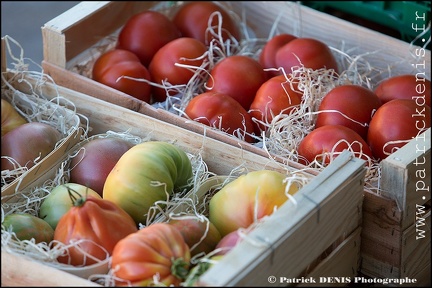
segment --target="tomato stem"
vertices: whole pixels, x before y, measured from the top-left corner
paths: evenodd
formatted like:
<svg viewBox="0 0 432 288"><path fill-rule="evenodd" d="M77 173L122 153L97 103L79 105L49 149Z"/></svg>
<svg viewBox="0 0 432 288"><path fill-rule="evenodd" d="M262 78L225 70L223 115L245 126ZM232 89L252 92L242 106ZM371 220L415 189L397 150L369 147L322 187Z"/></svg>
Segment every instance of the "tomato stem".
<svg viewBox="0 0 432 288"><path fill-rule="evenodd" d="M70 198L72 202L73 206L77 207L81 207L85 203L88 193L88 188L86 191L86 196L84 197L78 192L75 190L66 185L67 190ZM72 192L76 193L78 196L78 197L74 195L73 194Z"/></svg>
<svg viewBox="0 0 432 288"><path fill-rule="evenodd" d="M187 275L189 272L189 263L183 260L185 259L182 258L179 258L172 260L171 273L176 277L182 280L186 279Z"/></svg>

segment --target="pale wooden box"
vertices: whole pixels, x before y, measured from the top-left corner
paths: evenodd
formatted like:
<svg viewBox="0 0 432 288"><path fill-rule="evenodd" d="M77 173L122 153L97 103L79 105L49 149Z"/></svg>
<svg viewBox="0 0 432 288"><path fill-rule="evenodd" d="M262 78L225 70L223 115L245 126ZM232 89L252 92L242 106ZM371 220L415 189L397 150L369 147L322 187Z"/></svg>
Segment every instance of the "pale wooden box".
<svg viewBox="0 0 432 288"><path fill-rule="evenodd" d="M362 240L360 272L366 276L397 278L409 277L418 279L418 283L430 284L430 193L416 193L415 183L421 181L430 186L430 128L424 140L413 141L394 155L382 162L381 187L383 191L381 195L364 191ZM225 134L191 122L160 109L155 109L151 106L119 92L99 84L87 77L78 74L73 68L94 54L93 46L101 44L100 40L110 35L114 35L131 15L150 8L160 3L156 2L122 2L82 3L46 23L42 29L44 48L43 68L56 79L59 84L130 109L171 123L262 155L266 155L265 151L250 144L235 139ZM228 2L234 12L245 11L248 25L258 37L267 37L271 27L282 11L281 19L278 26L279 31L291 33L304 37L312 37L323 41L329 45L354 51L359 54L379 51L369 57L376 67L384 69L390 62L392 75L421 72L430 80L430 52L391 37L291 2L259 2ZM424 229L424 240L415 240L416 232L416 210L423 206L419 220L429 224L417 228ZM425 177L420 179L416 172L419 168L415 161L424 159ZM96 25L102 28L89 31L84 28L88 25ZM424 145L424 150L416 153L416 145ZM425 53L422 57L417 56L420 51ZM282 161L277 155L271 155Z"/></svg>
<svg viewBox="0 0 432 288"><path fill-rule="evenodd" d="M308 277L332 276L345 277L356 277L359 261L363 190L365 170L364 161L352 157L347 151L317 176L312 175L309 183L294 196L298 206L288 202L262 225L254 231L253 236L266 239L270 245L266 247L249 246L246 242L241 244L203 276L202 282L210 286L230 286L234 285L261 286L269 284L267 280L269 276L299 278L306 270ZM175 140L176 145L191 153L199 151L211 171L223 175L228 173L235 167L243 163L249 170L266 169L282 170L283 166L279 162L179 127L69 89L48 83L42 87L45 95L53 95L58 92L76 105L77 112L87 116L90 120L91 134L104 133L108 130L123 131L130 129L130 133L141 137L150 133L154 139L165 141ZM14 255L2 250L2 286L24 285L51 286L95 286L95 283L24 257ZM42 178L49 177L53 170L46 170ZM25 88L22 83L12 83L18 88ZM58 165L61 159L49 159ZM270 285L285 286L285 282ZM8 70L7 74L14 73Z"/></svg>

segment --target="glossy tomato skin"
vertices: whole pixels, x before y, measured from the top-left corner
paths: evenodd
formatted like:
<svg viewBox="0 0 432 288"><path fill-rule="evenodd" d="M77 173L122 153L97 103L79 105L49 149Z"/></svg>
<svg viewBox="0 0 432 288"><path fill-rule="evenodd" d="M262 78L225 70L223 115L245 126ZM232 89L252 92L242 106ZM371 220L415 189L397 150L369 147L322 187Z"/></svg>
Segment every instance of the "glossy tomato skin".
<svg viewBox="0 0 432 288"><path fill-rule="evenodd" d="M159 141L146 141L136 145L124 153L108 175L105 182L103 192L103 198L113 202L127 212L135 220L137 225L140 223L146 223L147 218L147 214L156 201L166 201L168 196L173 194L177 190L189 189L189 182L193 174L191 162L186 153L181 149L175 145L167 142ZM155 185L155 183L160 183L160 185Z"/></svg>
<svg viewBox="0 0 432 288"><path fill-rule="evenodd" d="M350 151L354 152L356 157L363 159L367 161L373 158L370 148L366 141L355 131L345 126L339 125L327 125L316 128L306 135L300 143L298 148L299 162L306 165L314 161L315 157L319 163L323 163L326 165L330 163L332 159L336 158L339 153L351 146ZM335 147L334 147L337 143L339 144ZM332 152L336 154L331 155Z"/></svg>
<svg viewBox="0 0 432 288"><path fill-rule="evenodd" d="M216 12L220 12L222 19L222 38L224 42L231 37L240 40L240 31L238 27L227 11L222 6L210 1L194 1L182 5L176 13L173 19L174 24L176 25L181 32L183 37L189 37L197 39L206 45L209 45L212 39L216 37L205 31L208 29L208 23L211 15ZM219 18L216 16L212 16L211 26L214 27L215 32L218 33L217 28L219 24Z"/></svg>
<svg viewBox="0 0 432 288"><path fill-rule="evenodd" d="M18 112L8 101L2 98L1 101L1 136L2 136L12 130L21 125L27 123L27 120L22 116Z"/></svg>
<svg viewBox="0 0 432 288"><path fill-rule="evenodd" d="M62 184L55 187L51 190L49 195L45 198L40 207L39 212L39 217L45 221L55 230L56 227L61 217L68 212L73 205L69 193L69 189L73 190L71 193L76 197L86 197L89 195L99 198L102 198L98 193L91 189L83 185L69 182L69 183Z"/></svg>
<svg viewBox="0 0 432 288"><path fill-rule="evenodd" d="M219 242L215 248L218 252L217 251L216 255L224 255L228 253L231 250L239 243L243 240L241 237L240 232L239 230L235 230L225 235Z"/></svg>
<svg viewBox="0 0 432 288"><path fill-rule="evenodd" d="M134 145L132 143L120 138L108 137L104 138L99 138L90 140L82 145L75 157L72 158L70 162L70 181L79 184L87 186L102 196L104 184L107 177L110 172L122 155Z"/></svg>
<svg viewBox="0 0 432 288"><path fill-rule="evenodd" d="M69 264L76 266L81 265L87 266L98 262L94 259L89 257L85 257L84 253L88 253L97 259L102 260L106 259L107 255L111 255L118 241L130 234L136 232L138 229L133 219L122 209L111 201L91 196L89 196L84 199L77 200L67 213L60 219L54 232L54 240L68 245L73 241L86 240L79 244L79 248L74 245L68 248L69 256L58 256L58 262ZM101 248L102 246L106 251Z"/></svg>
<svg viewBox="0 0 432 288"><path fill-rule="evenodd" d="M260 54L259 61L264 69L271 68L278 68L276 64L275 56L278 50L283 46L293 40L298 38L291 34L284 33L275 36L270 39L264 46ZM266 71L267 77L270 78L282 73L279 71Z"/></svg>
<svg viewBox="0 0 432 288"><path fill-rule="evenodd" d="M14 166L16 160L16 162L22 167L26 167L29 169L36 164L35 159L39 161L45 157L54 150L57 142L61 140L62 134L52 126L48 124L40 122L28 122L17 127L13 130L1 137L1 170L9 170L14 171L17 167ZM11 162L2 156L7 156L13 158L15 161Z"/></svg>
<svg viewBox="0 0 432 288"><path fill-rule="evenodd" d="M284 180L286 175L276 171L270 170L256 170L240 176L227 184L214 194L209 203L209 219L216 227L223 237L229 233L240 228L247 228L256 220L272 214L275 208L279 207L288 200L286 193L287 184ZM295 184L291 184L288 188L288 193L292 195L298 191L299 187Z"/></svg>
<svg viewBox="0 0 432 288"><path fill-rule="evenodd" d="M277 67L282 67L287 74L292 72L291 68L303 65L307 68L316 69L326 68L327 69L333 69L338 73L338 67L337 62L329 47L324 43L316 39L308 38L298 38L293 40L292 40L277 50L275 57L275 62Z"/></svg>
<svg viewBox="0 0 432 288"><path fill-rule="evenodd" d="M431 81L425 78L421 77L417 77L416 75L405 74L388 78L379 83L379 84L374 90L377 96L379 97L383 104L391 100L396 99L411 99L416 101L418 105L426 105L431 107Z"/></svg>
<svg viewBox="0 0 432 288"><path fill-rule="evenodd" d="M317 116L315 127L317 128L326 125L343 125L357 132L365 141L367 137L368 126L371 120L373 113L381 106L381 102L377 95L370 89L357 85L342 85L334 88L325 95L318 109L319 113ZM341 112L340 113L331 111L333 110Z"/></svg>
<svg viewBox="0 0 432 288"><path fill-rule="evenodd" d="M200 67L207 58L204 54L206 53L207 49L203 43L196 39L188 37L181 37L170 42L157 51L152 60L149 66L149 69L153 82L162 85L162 81L167 81L171 84L176 85L184 85L188 83L194 74L194 71L184 67L176 66L176 63L196 67ZM152 87L153 98L153 102L162 102L166 100L167 92L164 88ZM169 95L173 95L171 92Z"/></svg>
<svg viewBox="0 0 432 288"><path fill-rule="evenodd" d="M211 69L209 78L206 85L207 90L227 94L232 97L240 103L246 111L248 111L257 91L262 84L267 80L266 75L261 65L257 60L245 55L235 55L226 57L221 60Z"/></svg>
<svg viewBox="0 0 432 288"><path fill-rule="evenodd" d="M431 118L431 110L429 106L425 105L422 106L417 104L415 100L407 99L394 99L382 105L376 112L371 120L367 139L373 153L377 159L382 160L388 157L388 155L394 152L405 145L407 141L411 140L421 133L430 128ZM391 143L385 144L390 141L400 141L406 141L398 143Z"/></svg>
<svg viewBox="0 0 432 288"><path fill-rule="evenodd" d="M266 131L266 126L259 122L271 123L274 117L280 114L289 114L293 107L300 104L302 99L302 94L297 89L297 85L294 81L292 90L290 82L292 79L289 73L288 79L283 75L276 76L271 78L261 85L256 94L248 112L252 118L258 119L258 123L254 121L255 127L255 133L261 136L261 131Z"/></svg>
<svg viewBox="0 0 432 288"><path fill-rule="evenodd" d="M117 48L130 51L137 55L143 65L148 67L155 53L162 47L169 42L173 40L181 37L181 33L175 24L165 15L157 11L147 10L131 17L122 28L119 34Z"/></svg>
<svg viewBox="0 0 432 288"><path fill-rule="evenodd" d="M114 49L102 54L95 62L92 72L92 76L93 80L113 88L130 95L138 99L148 103L150 102L151 92L151 86L145 81L150 81L150 74L147 68L143 65L135 54L129 51L121 49ZM122 76L126 76L138 79L143 79L144 81L123 78L119 79Z"/></svg>
<svg viewBox="0 0 432 288"><path fill-rule="evenodd" d="M192 98L185 109L185 114L191 119L211 127L219 129L227 133L238 137L250 143L255 142L252 136L254 133L254 125L247 111L234 99L227 94L216 92L205 92Z"/></svg>
<svg viewBox="0 0 432 288"><path fill-rule="evenodd" d="M116 286L127 286L127 280L134 286L153 286L155 276L159 276L159 282L165 286L180 286L180 284L185 278L190 266L190 250L179 231L173 226L166 223L155 223L141 229L119 241L113 252L112 259L112 265L116 279Z"/></svg>
<svg viewBox="0 0 432 288"><path fill-rule="evenodd" d="M12 229L10 230L15 233L16 237L21 241L34 239L35 243L40 243L42 242L49 243L53 240L54 234L54 230L48 223L34 215L26 213L12 213L14 214L9 214L4 217L2 224L6 230Z"/></svg>

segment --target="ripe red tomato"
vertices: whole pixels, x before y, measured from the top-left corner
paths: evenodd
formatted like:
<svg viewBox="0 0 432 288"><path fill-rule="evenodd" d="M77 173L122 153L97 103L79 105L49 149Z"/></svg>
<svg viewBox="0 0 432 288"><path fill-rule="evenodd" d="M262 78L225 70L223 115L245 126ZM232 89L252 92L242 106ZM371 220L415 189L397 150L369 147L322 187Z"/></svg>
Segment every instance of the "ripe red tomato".
<svg viewBox="0 0 432 288"><path fill-rule="evenodd" d="M396 99L411 99L416 100L418 105L426 105L431 106L431 81L425 78L414 75L405 74L388 78L381 82L375 89L375 93L381 100L383 104L391 100Z"/></svg>
<svg viewBox="0 0 432 288"><path fill-rule="evenodd" d="M371 120L373 112L377 110L382 105L377 95L369 89L358 85L342 85L334 88L325 95L318 109L320 112L317 117L315 128L327 125L343 125L356 131L365 141L367 137L368 125ZM344 116L345 114L349 119ZM333 111L339 111L339 113Z"/></svg>
<svg viewBox="0 0 432 288"><path fill-rule="evenodd" d="M258 61L248 56L242 55L232 55L224 58L217 63L210 72L210 76L206 85L208 91L218 92L230 95L232 97L240 103L246 111L248 111L258 89L266 80L266 76L262 66Z"/></svg>
<svg viewBox="0 0 432 288"><path fill-rule="evenodd" d="M311 163L316 159L319 163L323 163L325 165L329 164L331 160L338 156L343 150L348 149L354 152L355 156L363 159L367 161L372 158L372 153L366 141L355 131L347 127L340 125L327 125L315 129L305 136L300 143L298 148L299 162L305 164Z"/></svg>
<svg viewBox="0 0 432 288"><path fill-rule="evenodd" d="M60 219L54 232L54 240L58 241L67 245L81 240L82 242L76 244L68 247L68 254L59 256L58 261L62 263L68 263L75 266L80 265L90 265L98 262L95 259L103 260L106 259L107 253L111 255L117 243L130 234L139 231L132 217L121 208L112 202L104 199L91 196L84 198L78 196L73 205Z"/></svg>
<svg viewBox="0 0 432 288"><path fill-rule="evenodd" d="M324 43L318 40L310 38L299 38L292 40L277 50L275 57L275 62L277 67L283 67L286 73L292 73L292 67L304 65L305 68L318 69L324 68L329 69L333 69L338 73L338 67L337 62L329 47Z"/></svg>
<svg viewBox="0 0 432 288"><path fill-rule="evenodd" d="M184 67L176 66L175 63L191 66L200 67L207 57L202 57L207 52L207 48L203 43L196 39L188 37L181 37L170 42L162 47L154 56L149 66L149 70L152 78L152 81L159 84L163 84L163 81L168 81L170 84L175 85L187 84L194 74L194 71ZM162 102L166 100L167 94L172 95L176 92L170 92L165 89L153 86L152 88L153 96L153 102Z"/></svg>
<svg viewBox="0 0 432 288"><path fill-rule="evenodd" d="M119 77L123 76L150 81L150 75L148 69L143 65L135 54L127 50L115 49L103 54L95 61L92 72L92 78L96 81L125 93L145 102L149 103L151 95L151 86L146 82L123 78L118 80Z"/></svg>
<svg viewBox="0 0 432 288"><path fill-rule="evenodd" d="M112 257L112 266L116 282L116 286L148 287L152 286L177 287L184 281L190 268L190 262L191 258L190 251L181 234L175 227L166 223L156 223L145 227L136 232L129 235L118 242L114 249ZM155 282L157 278L158 282Z"/></svg>
<svg viewBox="0 0 432 288"><path fill-rule="evenodd" d="M283 46L288 43L292 40L297 39L297 37L293 35L284 33L285 34L280 34L273 37L265 44L260 54L259 61L264 69L271 68L278 68L275 60L275 56L278 50ZM267 76L270 78L282 73L278 71L266 71Z"/></svg>
<svg viewBox="0 0 432 288"><path fill-rule="evenodd" d="M262 131L266 131L266 126L259 122L269 123L273 120L274 116L281 114L289 114L293 107L301 103L302 95L299 91L293 91L297 89L297 83L293 83L294 90L292 89L289 81L293 78L288 75L288 79L283 75L279 75L268 80L260 86L250 107L249 113L252 118L256 118L258 122L254 121L256 134L260 135Z"/></svg>
<svg viewBox="0 0 432 288"><path fill-rule="evenodd" d="M224 42L231 36L238 40L240 39L240 30L227 11L222 6L210 1L203 1L201 2L190 2L182 5L174 16L173 21L181 32L183 37L191 37L196 39L207 45L209 45L212 39L219 37L209 33L208 28L209 27L208 22L212 16L211 25L217 34L219 32L217 29L220 22L218 16L213 13L220 12L222 19L222 38Z"/></svg>
<svg viewBox="0 0 432 288"><path fill-rule="evenodd" d="M431 111L430 107L425 105L421 106L417 105L416 100L406 99L394 99L396 100L391 100L380 107L373 116L370 125L367 138L369 144L374 155L378 159L383 160L389 155L405 145L408 141L412 139L429 128L431 124ZM407 142L391 143L387 143L391 141L398 141L401 140Z"/></svg>
<svg viewBox="0 0 432 288"><path fill-rule="evenodd" d="M248 142L254 142L253 137L249 135L254 134L254 126L249 114L247 112L235 99L223 93L215 92L206 92L194 97L188 104L184 112L190 119L221 130L229 134L236 136L241 139L244 135L244 140Z"/></svg>
<svg viewBox="0 0 432 288"><path fill-rule="evenodd" d="M156 52L167 43L177 38L181 37L181 33L175 24L165 15L157 11L147 10L131 17L126 23L121 30L118 39L118 48L130 51L137 55L143 65L147 67Z"/></svg>

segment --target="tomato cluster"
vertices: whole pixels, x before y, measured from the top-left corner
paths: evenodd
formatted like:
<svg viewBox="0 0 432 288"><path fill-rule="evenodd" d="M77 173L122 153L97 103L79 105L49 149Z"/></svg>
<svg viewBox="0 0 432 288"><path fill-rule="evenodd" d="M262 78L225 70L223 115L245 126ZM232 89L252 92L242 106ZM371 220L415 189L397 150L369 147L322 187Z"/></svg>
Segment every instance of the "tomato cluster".
<svg viewBox="0 0 432 288"><path fill-rule="evenodd" d="M148 103L163 102L167 97L177 93L176 85L185 86L194 75L194 70L200 67L206 59L207 48L214 40L221 41L240 38L240 30L228 12L221 6L213 2L190 2L182 4L172 19L161 12L149 10L136 14L129 19L122 28L119 34L115 50L106 52L95 61L92 72L92 78L96 81L116 89ZM210 20L212 29L206 29Z"/></svg>
<svg viewBox="0 0 432 288"><path fill-rule="evenodd" d="M326 94L320 104L314 130L304 137L298 146L299 161L305 164L316 161L327 164L341 152L345 149L350 149L355 155L368 161L381 161L429 128L431 115L430 108L430 81L414 75L399 75L383 80L373 91L358 85L341 85L334 88Z"/></svg>

